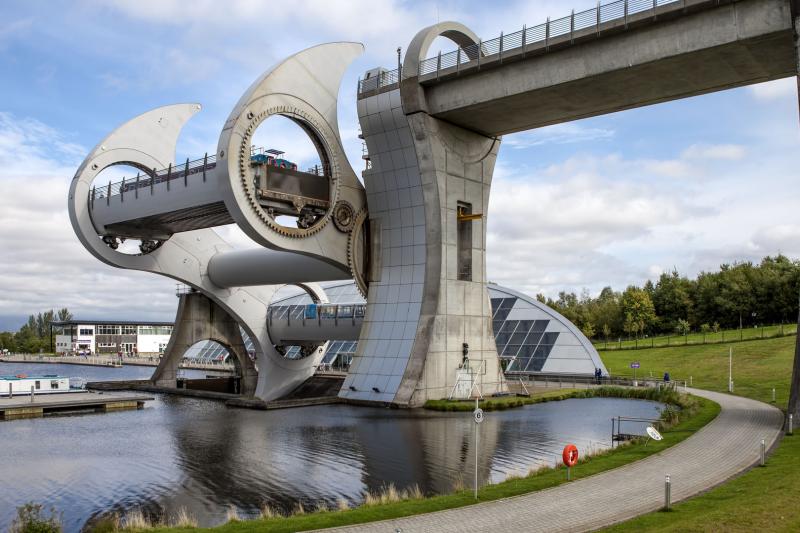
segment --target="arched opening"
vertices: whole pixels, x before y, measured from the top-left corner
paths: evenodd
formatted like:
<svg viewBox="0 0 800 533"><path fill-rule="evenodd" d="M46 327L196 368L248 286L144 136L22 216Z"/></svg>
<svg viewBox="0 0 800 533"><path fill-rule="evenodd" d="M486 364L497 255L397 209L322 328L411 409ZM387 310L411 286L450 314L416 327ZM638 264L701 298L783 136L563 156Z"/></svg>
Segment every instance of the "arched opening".
<svg viewBox="0 0 800 533"><path fill-rule="evenodd" d="M93 205L98 202L107 202L117 197L123 197L127 195L136 195L141 189L148 188L155 179L156 184L161 177L155 176L153 169L144 169L129 163L122 163L109 166L96 175L91 185L89 195L89 204ZM141 255L150 253L162 245L168 236L157 237L128 233L123 234L112 232L97 235L101 240L113 250L128 255Z"/></svg>
<svg viewBox="0 0 800 533"><path fill-rule="evenodd" d="M284 286L275 293L269 305L268 314L268 328L275 324L287 322L302 323L316 319L320 310L321 299L311 290L302 284L290 284ZM279 342L272 344L276 351L285 358L291 360L303 359L312 355L321 354L324 349L326 342L308 342L285 343Z"/></svg>
<svg viewBox="0 0 800 533"><path fill-rule="evenodd" d="M242 385L241 381L244 374L241 363L230 347L218 341L211 339L206 339L197 342L188 348L182 356L182 369L178 371L177 382L178 388L240 394L242 390Z"/></svg>
<svg viewBox="0 0 800 533"><path fill-rule="evenodd" d="M324 141L311 125L299 117L293 116L272 115L259 124L251 139L251 149L249 165L255 198L263 212L281 228L293 230L307 230L320 223L330 210L335 186L332 176L331 162Z"/></svg>

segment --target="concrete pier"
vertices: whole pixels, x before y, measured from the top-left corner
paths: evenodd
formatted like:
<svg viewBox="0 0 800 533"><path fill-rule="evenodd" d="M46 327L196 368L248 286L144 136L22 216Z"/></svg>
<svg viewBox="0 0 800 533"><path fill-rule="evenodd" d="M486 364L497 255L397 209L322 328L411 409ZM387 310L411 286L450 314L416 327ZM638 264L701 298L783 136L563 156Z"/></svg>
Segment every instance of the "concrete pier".
<svg viewBox="0 0 800 533"><path fill-rule="evenodd" d="M153 400L153 397L128 394L99 394L88 392L76 392L74 393L45 394L31 396L27 395L16 395L11 398L6 397L0 398L0 420L9 420L27 418L38 418L50 414L79 411L107 412L119 410L142 409L146 401Z"/></svg>

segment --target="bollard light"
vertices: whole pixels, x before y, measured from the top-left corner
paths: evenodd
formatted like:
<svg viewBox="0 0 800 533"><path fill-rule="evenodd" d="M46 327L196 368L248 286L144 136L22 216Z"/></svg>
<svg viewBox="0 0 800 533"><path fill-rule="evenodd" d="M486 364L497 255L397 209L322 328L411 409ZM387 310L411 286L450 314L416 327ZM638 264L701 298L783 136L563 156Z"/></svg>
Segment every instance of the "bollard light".
<svg viewBox="0 0 800 533"><path fill-rule="evenodd" d="M761 449L760 458L760 466L764 467L766 463L766 450L765 439L762 439L761 444L761 446L760 451Z"/></svg>
<svg viewBox="0 0 800 533"><path fill-rule="evenodd" d="M671 507L671 484L670 475L667 474L665 478L665 500L664 509L668 511Z"/></svg>
<svg viewBox="0 0 800 533"><path fill-rule="evenodd" d="M788 435L793 435L793 414L789 414L788 419Z"/></svg>
<svg viewBox="0 0 800 533"><path fill-rule="evenodd" d="M772 402L775 403L776 401L776 389L774 388L772 388Z"/></svg>

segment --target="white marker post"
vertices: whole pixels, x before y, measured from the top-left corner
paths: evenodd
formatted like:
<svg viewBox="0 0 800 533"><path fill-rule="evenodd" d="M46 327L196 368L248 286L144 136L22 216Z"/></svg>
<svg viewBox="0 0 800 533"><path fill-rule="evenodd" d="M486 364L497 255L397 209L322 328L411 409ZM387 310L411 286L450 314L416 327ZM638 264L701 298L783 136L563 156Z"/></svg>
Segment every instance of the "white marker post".
<svg viewBox="0 0 800 533"><path fill-rule="evenodd" d="M475 464L474 487L474 498L478 500L478 469L479 447L479 433L478 429L479 425L483 420L483 410L479 408L479 400L476 396L476 407L473 413L475 424Z"/></svg>
<svg viewBox="0 0 800 533"><path fill-rule="evenodd" d="M728 392L733 394L732 366L732 347L729 347L729 371Z"/></svg>

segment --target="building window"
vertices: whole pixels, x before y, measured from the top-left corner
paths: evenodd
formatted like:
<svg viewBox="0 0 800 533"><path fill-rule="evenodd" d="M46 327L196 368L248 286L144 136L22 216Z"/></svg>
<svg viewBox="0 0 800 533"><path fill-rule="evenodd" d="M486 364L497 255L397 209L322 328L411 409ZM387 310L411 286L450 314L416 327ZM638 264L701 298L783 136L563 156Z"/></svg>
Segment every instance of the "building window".
<svg viewBox="0 0 800 533"><path fill-rule="evenodd" d="M93 335L93 329L85 328L81 328L79 331L79 335L84 336L89 336Z"/></svg>
<svg viewBox="0 0 800 533"><path fill-rule="evenodd" d="M114 335L119 334L119 326L113 325L97 325L97 334L103 334Z"/></svg>
<svg viewBox="0 0 800 533"><path fill-rule="evenodd" d="M472 238L472 229L473 223L471 219L463 220L459 219L461 215L472 215L472 205L464 202L458 202L457 207L457 279L464 281L472 281L472 249L473 245Z"/></svg>
<svg viewBox="0 0 800 533"><path fill-rule="evenodd" d="M52 380L50 384L51 389L58 389L59 387L59 382L56 380Z"/></svg>
<svg viewBox="0 0 800 533"><path fill-rule="evenodd" d="M38 390L41 388L41 382L38 380L36 380L35 383L35 389Z"/></svg>

